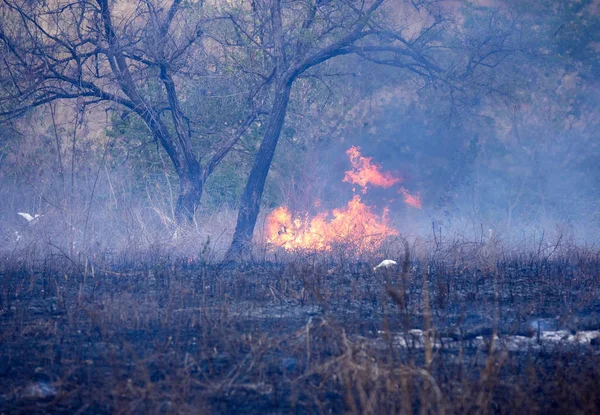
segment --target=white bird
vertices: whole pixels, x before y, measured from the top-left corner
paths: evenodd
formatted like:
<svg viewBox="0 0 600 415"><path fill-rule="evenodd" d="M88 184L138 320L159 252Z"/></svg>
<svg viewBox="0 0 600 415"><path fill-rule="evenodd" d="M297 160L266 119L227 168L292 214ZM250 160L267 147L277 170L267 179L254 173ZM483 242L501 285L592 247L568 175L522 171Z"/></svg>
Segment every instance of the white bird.
<svg viewBox="0 0 600 415"><path fill-rule="evenodd" d="M392 267L397 265L397 262L393 260L387 259L385 260L384 260L379 264L375 267L372 269L375 271L380 268L383 268L388 269Z"/></svg>
<svg viewBox="0 0 600 415"><path fill-rule="evenodd" d="M38 214L36 214L33 216L28 213L22 212L18 212L17 214L23 217L27 222L31 223L39 218L41 216Z"/></svg>

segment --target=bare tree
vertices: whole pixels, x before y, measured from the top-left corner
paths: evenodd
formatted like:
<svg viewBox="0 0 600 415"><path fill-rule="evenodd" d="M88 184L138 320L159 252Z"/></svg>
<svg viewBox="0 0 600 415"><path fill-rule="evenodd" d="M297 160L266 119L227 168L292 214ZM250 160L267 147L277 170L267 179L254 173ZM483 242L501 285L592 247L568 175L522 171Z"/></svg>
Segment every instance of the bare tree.
<svg viewBox="0 0 600 415"><path fill-rule="evenodd" d="M242 195L235 232L228 256L233 257L247 254L257 219L265 183L285 119L293 82L306 71L336 56L350 53L346 48L368 35L367 25L384 0L377 0L368 5L363 2L321 2L305 1L287 4L288 9L282 10L282 0L253 2L253 21L240 22L239 18L231 16L232 22L255 45L259 45L269 60L266 68L270 70L265 77L271 85L272 93L267 124L246 185ZM249 28L244 30L243 24ZM266 36L268 42L264 42Z"/></svg>
<svg viewBox="0 0 600 415"><path fill-rule="evenodd" d="M144 0L137 2L113 2L108 0L31 2L16 0L2 0L0 19L1 74L0 119L19 116L31 109L59 100L75 100L82 111L94 104L108 102L140 117L168 155L180 180L179 194L175 211L178 222L191 221L201 198L205 181L256 118L256 111L247 107L234 130L230 129L203 165L194 144L198 134L194 127L194 108L184 108L180 95L191 90L204 68L197 66L206 55L203 45L203 25L209 21L202 12L202 5L178 0L173 0L168 7L160 7L163 2L152 0Z"/></svg>
<svg viewBox="0 0 600 415"><path fill-rule="evenodd" d="M505 94L501 79L497 83L488 73L517 51L515 30L504 30L506 25L497 26L498 16L489 16L481 23L487 23L485 38L452 40L450 44L444 44L446 34L458 28L447 9L435 2L420 5L416 3L379 0L366 1L299 1L265 0L252 2L253 11L251 20L231 15L235 27L248 39L250 44L259 46L267 62L264 78L268 80L271 88L267 125L241 200L235 232L228 254L230 258L247 255L258 215L265 183L285 119L293 84L298 78L306 75L323 63L339 56L355 55L375 64L397 67L405 72L407 81L438 89L440 94L447 94L454 105L469 105L468 100L481 88Z"/></svg>

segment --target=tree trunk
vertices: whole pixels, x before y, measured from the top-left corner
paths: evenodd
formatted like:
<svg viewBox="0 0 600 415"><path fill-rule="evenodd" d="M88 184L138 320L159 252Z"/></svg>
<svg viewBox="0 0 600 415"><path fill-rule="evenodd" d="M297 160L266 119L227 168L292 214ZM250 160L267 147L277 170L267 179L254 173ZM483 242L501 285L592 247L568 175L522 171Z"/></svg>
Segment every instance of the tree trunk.
<svg viewBox="0 0 600 415"><path fill-rule="evenodd" d="M290 80L283 80L277 86L270 116L260 147L255 157L254 163L241 199L236 226L232 242L227 254L227 258L232 259L249 256L251 251L251 242L257 219L265 183L285 118L290 95L291 85Z"/></svg>
<svg viewBox="0 0 600 415"><path fill-rule="evenodd" d="M158 114L149 110L137 110L138 115L145 121L148 127L165 150L173 164L175 170L178 176L180 184L178 198L175 210L175 218L178 224L189 223L193 222L194 214L199 205L203 190L203 186L205 178L203 170L199 161L188 148L181 145L177 146L174 139L168 132L167 128L159 118Z"/></svg>
<svg viewBox="0 0 600 415"><path fill-rule="evenodd" d="M180 189L175 211L175 217L178 224L189 223L193 222L195 212L199 205L203 190L203 180L202 171L198 162L192 162L192 166L186 166L187 168L179 175L180 185Z"/></svg>

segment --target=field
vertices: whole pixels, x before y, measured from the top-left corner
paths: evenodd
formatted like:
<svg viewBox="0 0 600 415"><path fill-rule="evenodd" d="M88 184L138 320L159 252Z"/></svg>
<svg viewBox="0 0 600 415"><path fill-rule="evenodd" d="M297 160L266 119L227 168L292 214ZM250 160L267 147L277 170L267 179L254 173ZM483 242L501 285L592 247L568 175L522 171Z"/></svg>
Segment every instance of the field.
<svg viewBox="0 0 600 415"><path fill-rule="evenodd" d="M322 255L297 257L278 262L230 263L206 263L197 258L179 258L159 250L141 255L97 255L93 260L73 261L63 255L39 259L16 258L3 261L0 270L0 413L74 413L79 414L132 413L136 414L205 413L600 413L600 260L597 254L576 250L548 256L502 254L490 263L436 257L407 258L392 269L372 271L373 261L347 261Z"/></svg>

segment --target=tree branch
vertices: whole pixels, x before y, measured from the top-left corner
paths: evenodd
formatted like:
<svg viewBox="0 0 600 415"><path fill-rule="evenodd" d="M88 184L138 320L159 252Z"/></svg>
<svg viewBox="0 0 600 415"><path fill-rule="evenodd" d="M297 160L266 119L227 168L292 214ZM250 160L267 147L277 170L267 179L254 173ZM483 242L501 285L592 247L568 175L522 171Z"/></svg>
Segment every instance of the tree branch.
<svg viewBox="0 0 600 415"><path fill-rule="evenodd" d="M376 0L354 25L354 29L349 33L331 44L318 50L295 65L288 71L287 77L289 82L293 82L294 79L308 69L325 61L333 57L346 53L348 53L342 49L359 39L367 35L363 30L374 12L380 7L384 0Z"/></svg>
<svg viewBox="0 0 600 415"><path fill-rule="evenodd" d="M259 114L255 111L249 115L243 123L238 129L231 140L224 146L212 157L210 161L205 168L203 180L205 181L212 173L216 167L221 161L229 152L239 141L248 128L253 124Z"/></svg>

